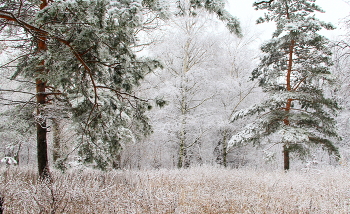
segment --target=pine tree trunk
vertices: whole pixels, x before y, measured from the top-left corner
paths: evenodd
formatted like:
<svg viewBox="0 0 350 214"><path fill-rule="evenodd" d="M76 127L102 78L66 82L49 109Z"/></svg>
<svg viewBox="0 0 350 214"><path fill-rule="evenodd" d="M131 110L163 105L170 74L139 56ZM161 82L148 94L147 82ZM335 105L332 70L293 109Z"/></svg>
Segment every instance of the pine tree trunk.
<svg viewBox="0 0 350 214"><path fill-rule="evenodd" d="M38 168L39 176L42 178L47 178L49 175L48 159L47 150L47 134L46 121L43 119L42 121L38 121L37 124L37 152ZM41 115L40 109L41 105L44 105L46 101L45 88L46 83L40 80L38 78L36 82L37 102L37 116Z"/></svg>
<svg viewBox="0 0 350 214"><path fill-rule="evenodd" d="M44 118L40 118L43 120L37 123L37 150L38 170L40 178L44 179L50 176L48 163L47 144L47 134L46 121ZM41 115L40 109L46 102L46 95L45 91L46 87L46 83L40 79L36 79L36 90L37 106L38 104L37 111L37 116ZM45 35L41 35L38 37L37 46L38 52L47 51L46 39ZM48 2L45 0L40 0L43 2L40 6L41 11L47 6ZM36 72L45 72L44 66L45 62L43 61L39 64L43 67Z"/></svg>
<svg viewBox="0 0 350 214"><path fill-rule="evenodd" d="M290 164L289 151L286 145L283 146L284 163L284 170L287 171L290 169Z"/></svg>

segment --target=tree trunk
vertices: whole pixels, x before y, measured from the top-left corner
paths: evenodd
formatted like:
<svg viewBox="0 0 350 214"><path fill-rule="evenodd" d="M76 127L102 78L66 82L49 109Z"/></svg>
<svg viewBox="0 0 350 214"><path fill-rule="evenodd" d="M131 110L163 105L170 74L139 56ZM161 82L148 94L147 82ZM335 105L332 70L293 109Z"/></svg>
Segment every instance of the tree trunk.
<svg viewBox="0 0 350 214"><path fill-rule="evenodd" d="M186 98L186 94L184 86L183 87L184 81L184 73L185 73L184 71L181 75L181 87L180 85L181 93L181 117L180 115L181 120L180 131L179 144L178 163L178 168L183 168L186 154L186 123L187 125L186 117L187 111Z"/></svg>
<svg viewBox="0 0 350 214"><path fill-rule="evenodd" d="M222 152L223 160L223 164L226 169L227 165L227 132L225 129L224 134L223 142L222 149L223 149Z"/></svg>
<svg viewBox="0 0 350 214"><path fill-rule="evenodd" d="M4 200L3 196L0 195L0 214L3 214L4 208Z"/></svg>
<svg viewBox="0 0 350 214"><path fill-rule="evenodd" d="M183 166L185 154L185 144L184 139L180 139L179 151L178 158L178 168L182 168Z"/></svg>
<svg viewBox="0 0 350 214"><path fill-rule="evenodd" d="M17 161L17 165L21 164L20 163L19 156L20 150L21 152L22 142L19 142L18 148L16 152L15 150L13 157L14 155L14 159Z"/></svg>
<svg viewBox="0 0 350 214"><path fill-rule="evenodd" d="M285 144L283 147L284 163L284 170L287 171L290 169L290 161L289 154L289 150Z"/></svg>
<svg viewBox="0 0 350 214"><path fill-rule="evenodd" d="M53 140L53 161L55 164L57 160L61 158L61 135L60 120L55 118L53 118L52 121Z"/></svg>
<svg viewBox="0 0 350 214"><path fill-rule="evenodd" d="M287 71L286 78L286 87L287 91L292 91L291 83L291 79L293 63L293 57L295 42L295 40L292 40L289 49L288 69ZM289 170L290 166L290 162L289 151L286 144L285 143L283 147L284 165L284 169L285 171ZM288 113L290 112L292 105L292 99L288 99L286 103L285 111ZM284 123L286 126L290 126L290 122L288 116L284 119Z"/></svg>
<svg viewBox="0 0 350 214"><path fill-rule="evenodd" d="M40 178L44 179L50 176L48 163L47 144L47 135L46 118L41 117L39 122L37 122L37 150L38 170ZM36 89L37 95L36 93L37 103L37 116L41 116L40 108L46 104L46 96L47 96L45 91L46 87L46 83L40 79L36 79ZM46 35L40 35L37 39L37 48L39 53L47 50ZM47 0L41 0L40 10L44 9L48 4ZM42 67L36 72L45 72L44 66L45 62L43 61L39 63Z"/></svg>
<svg viewBox="0 0 350 214"><path fill-rule="evenodd" d="M46 119L43 118L39 115L41 114L40 109L46 102L45 87L46 86L45 82L42 81L38 79L36 81L37 103L38 107L37 108L37 116L41 118L37 121L37 152L38 168L39 176L42 178L47 178L49 175L48 159L47 150L47 134Z"/></svg>
<svg viewBox="0 0 350 214"><path fill-rule="evenodd" d="M113 169L120 169L122 168L121 163L121 155L119 152L116 156L115 154L114 160L112 161L112 165Z"/></svg>

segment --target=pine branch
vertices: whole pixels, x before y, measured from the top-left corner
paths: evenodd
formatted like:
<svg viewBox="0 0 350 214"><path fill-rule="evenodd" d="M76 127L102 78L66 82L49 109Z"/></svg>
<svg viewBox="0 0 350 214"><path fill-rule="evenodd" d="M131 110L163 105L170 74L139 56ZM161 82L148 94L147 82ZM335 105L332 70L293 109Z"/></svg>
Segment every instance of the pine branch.
<svg viewBox="0 0 350 214"><path fill-rule="evenodd" d="M46 31L29 24L15 17L15 15L13 13L1 10L0 11L0 18L5 19L9 21L12 21L18 24L23 27L23 28L28 30L30 32L34 31L35 32L40 36L38 37L43 37L48 35L49 33Z"/></svg>
<svg viewBox="0 0 350 214"><path fill-rule="evenodd" d="M266 4L270 4L275 0L269 0L271 1L266 1L256 2L255 1L254 6L258 6L258 5L266 3Z"/></svg>

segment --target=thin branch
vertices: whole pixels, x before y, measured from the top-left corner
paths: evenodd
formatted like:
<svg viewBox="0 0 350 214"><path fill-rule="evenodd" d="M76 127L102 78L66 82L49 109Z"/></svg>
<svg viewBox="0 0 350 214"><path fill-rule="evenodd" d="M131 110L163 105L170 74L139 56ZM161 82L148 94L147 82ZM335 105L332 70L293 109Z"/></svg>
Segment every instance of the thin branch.
<svg viewBox="0 0 350 214"><path fill-rule="evenodd" d="M6 11L0 10L0 18L1 18L5 19L9 21L13 21L17 23L23 27L24 28L30 31L34 31L40 35L43 36L47 36L49 33L46 31L29 24L17 18L11 13Z"/></svg>
<svg viewBox="0 0 350 214"><path fill-rule="evenodd" d="M29 101L13 100L4 98L0 98L0 100L4 101L8 101L10 103L0 103L0 105L13 105L26 104L24 105L31 104L35 104L37 103L33 101Z"/></svg>
<svg viewBox="0 0 350 214"><path fill-rule="evenodd" d="M3 42L8 42L21 41L28 41L28 39L3 39L1 40L0 41Z"/></svg>
<svg viewBox="0 0 350 214"><path fill-rule="evenodd" d="M305 81L307 77L308 76L304 77L292 90L295 91L300 87L301 83Z"/></svg>
<svg viewBox="0 0 350 214"><path fill-rule="evenodd" d="M211 95L213 96L207 98L203 100L198 104L194 106L187 109L187 111L189 111L193 109L195 109L200 106L205 102L213 98L215 95Z"/></svg>
<svg viewBox="0 0 350 214"><path fill-rule="evenodd" d="M1 69L5 67L9 67L6 65L8 65L17 60L21 58L32 54L33 53L27 53L29 54L22 55L4 64L0 66L0 70Z"/></svg>
<svg viewBox="0 0 350 214"><path fill-rule="evenodd" d="M257 6L261 4L268 3L266 4L270 4L275 0L269 0L271 1L266 1L256 2L255 1L254 6Z"/></svg>
<svg viewBox="0 0 350 214"><path fill-rule="evenodd" d="M119 91L118 89L110 88L112 87L98 85L98 86L95 87L97 88L106 89L110 90L114 92L118 95L120 96L123 95L133 98L137 100L143 101L144 102L148 102L149 100L142 99L134 95L132 95L128 93Z"/></svg>
<svg viewBox="0 0 350 214"><path fill-rule="evenodd" d="M189 145L184 147L187 149L198 143L199 139L208 131L206 130L204 131L197 137L195 137L197 138L193 141L194 142Z"/></svg>
<svg viewBox="0 0 350 214"><path fill-rule="evenodd" d="M255 89L258 82L257 80L254 84L244 96L239 101L235 106L231 113L229 118L232 118L232 116L235 112L238 107L243 101L244 100L246 99L249 94L254 90L252 89Z"/></svg>
<svg viewBox="0 0 350 214"><path fill-rule="evenodd" d="M29 81L25 80L20 80L16 79L6 78L7 79L13 81L24 83L33 84L31 85L36 85L36 83L34 82Z"/></svg>
<svg viewBox="0 0 350 214"><path fill-rule="evenodd" d="M35 96L35 94L33 93L22 91L13 90L5 89L1 89L0 87L0 91L4 91L18 93L29 94Z"/></svg>

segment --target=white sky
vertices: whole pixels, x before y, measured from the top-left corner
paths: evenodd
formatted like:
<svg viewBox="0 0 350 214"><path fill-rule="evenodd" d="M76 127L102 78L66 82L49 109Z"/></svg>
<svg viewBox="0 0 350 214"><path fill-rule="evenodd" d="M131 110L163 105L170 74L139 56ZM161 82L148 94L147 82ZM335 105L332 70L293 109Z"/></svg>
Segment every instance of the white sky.
<svg viewBox="0 0 350 214"><path fill-rule="evenodd" d="M239 18L243 26L248 25L252 27L256 26L257 31L261 34L261 39L264 40L269 39L274 29L273 25L264 23L264 24L255 25L256 19L264 13L263 11L256 11L252 6L255 0L227 0L230 12L235 16ZM350 14L350 4L345 2L348 0L316 0L316 4L320 6L326 13L316 13L317 17L326 22L330 22L337 27L337 30L328 32L321 32L330 39L334 38L338 35L343 33L341 29L340 20L344 18Z"/></svg>

